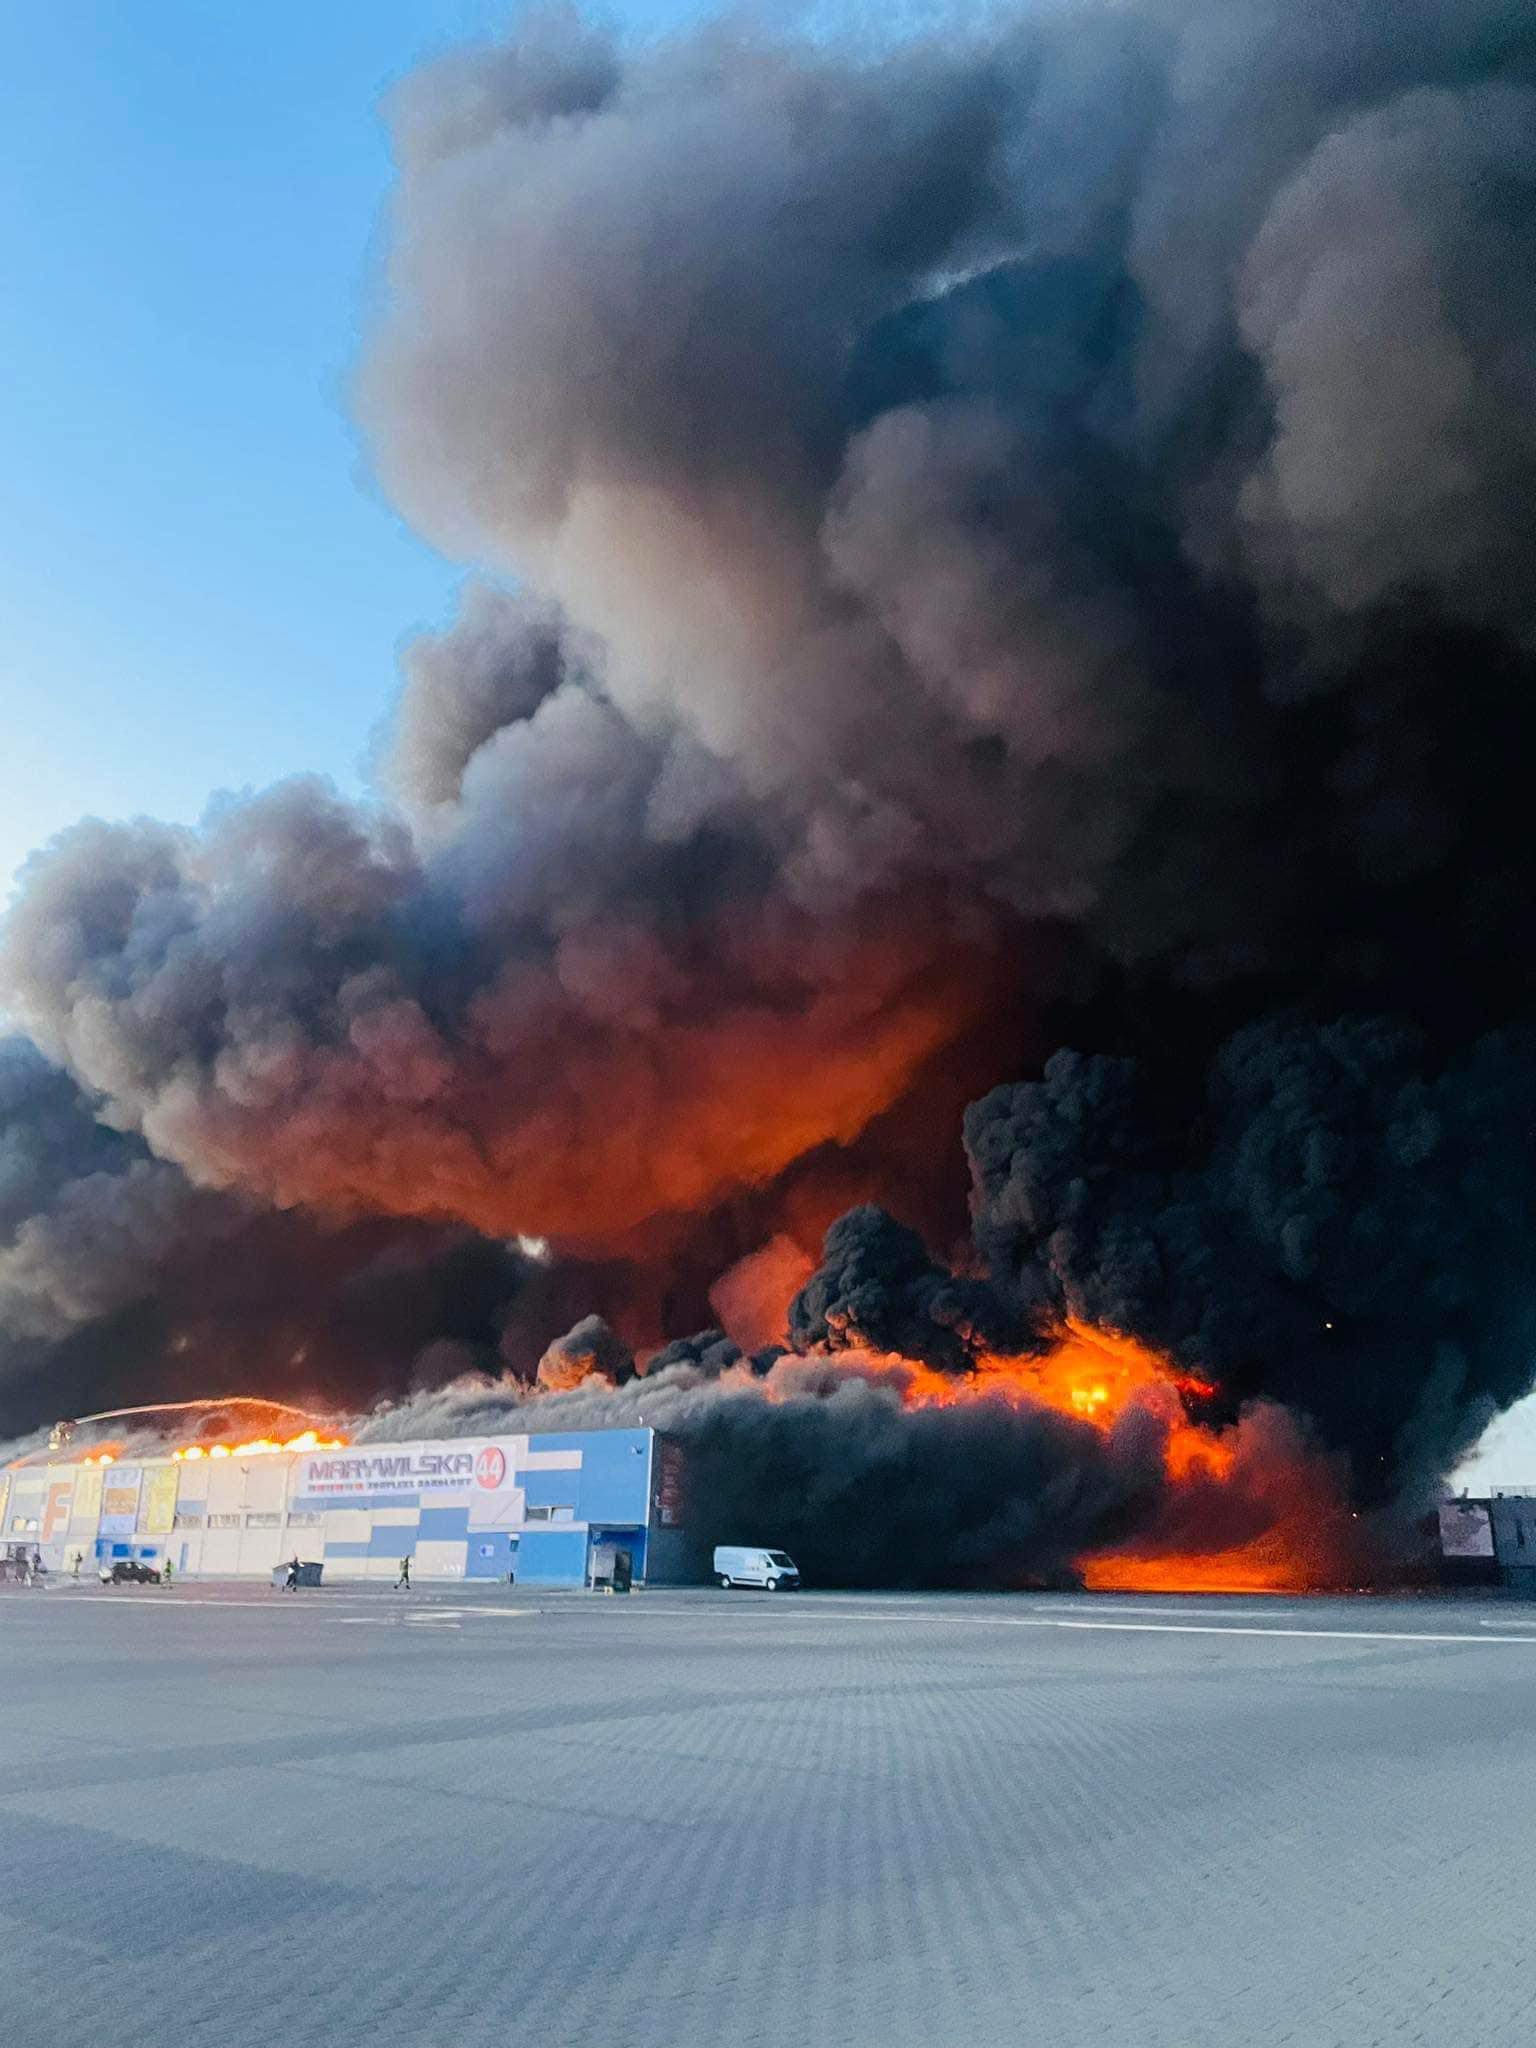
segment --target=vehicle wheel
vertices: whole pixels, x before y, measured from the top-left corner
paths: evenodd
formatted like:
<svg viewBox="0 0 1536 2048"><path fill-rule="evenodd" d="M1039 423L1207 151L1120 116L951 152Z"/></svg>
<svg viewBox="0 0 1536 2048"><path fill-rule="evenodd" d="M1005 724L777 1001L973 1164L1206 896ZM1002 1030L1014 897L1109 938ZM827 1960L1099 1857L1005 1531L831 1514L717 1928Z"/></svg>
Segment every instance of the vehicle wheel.
<svg viewBox="0 0 1536 2048"><path fill-rule="evenodd" d="M730 1590L733 1586L733 1581L731 1577L722 1573L718 1578L718 1583L721 1589Z"/></svg>
<svg viewBox="0 0 1536 2048"><path fill-rule="evenodd" d="M773 1579L768 1582L768 1590L776 1593L782 1590L782 1581L778 1579Z"/></svg>

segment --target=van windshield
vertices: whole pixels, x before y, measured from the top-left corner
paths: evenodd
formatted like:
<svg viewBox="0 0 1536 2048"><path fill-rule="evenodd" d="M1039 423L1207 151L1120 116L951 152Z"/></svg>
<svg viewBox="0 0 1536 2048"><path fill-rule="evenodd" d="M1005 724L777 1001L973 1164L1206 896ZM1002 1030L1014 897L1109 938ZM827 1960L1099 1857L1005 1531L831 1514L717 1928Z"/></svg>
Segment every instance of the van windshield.
<svg viewBox="0 0 1536 2048"><path fill-rule="evenodd" d="M777 1567L783 1567L793 1568L792 1561L783 1551L772 1551L767 1554L770 1563Z"/></svg>

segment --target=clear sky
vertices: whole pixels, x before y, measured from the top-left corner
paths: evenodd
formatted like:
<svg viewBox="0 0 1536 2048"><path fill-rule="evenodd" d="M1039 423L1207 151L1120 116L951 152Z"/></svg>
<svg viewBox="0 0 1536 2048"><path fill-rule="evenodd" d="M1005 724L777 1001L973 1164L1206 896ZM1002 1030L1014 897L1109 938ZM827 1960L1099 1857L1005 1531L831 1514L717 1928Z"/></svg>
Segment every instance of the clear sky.
<svg viewBox="0 0 1536 2048"><path fill-rule="evenodd" d="M213 789L258 786L292 770L317 768L356 788L371 731L389 702L399 638L446 615L460 573L409 535L374 490L346 415L345 389L375 260L377 214L390 174L378 92L424 53L503 23L512 9L488 0L68 0L13 0L0 23L0 361L0 897L27 851L84 813L196 818ZM642 31L704 11L687 0L632 0L607 12Z"/></svg>

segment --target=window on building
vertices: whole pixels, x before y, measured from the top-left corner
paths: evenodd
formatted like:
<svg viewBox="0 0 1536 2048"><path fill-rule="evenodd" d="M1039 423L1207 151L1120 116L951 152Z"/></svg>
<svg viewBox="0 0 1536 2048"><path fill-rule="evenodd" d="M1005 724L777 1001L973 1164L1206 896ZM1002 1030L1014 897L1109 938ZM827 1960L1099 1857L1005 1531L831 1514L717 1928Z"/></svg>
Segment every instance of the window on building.
<svg viewBox="0 0 1536 2048"><path fill-rule="evenodd" d="M212 1528L237 1528L241 1527L242 1517L238 1514L210 1514L208 1518L208 1525Z"/></svg>
<svg viewBox="0 0 1536 2048"><path fill-rule="evenodd" d="M202 1528L204 1518L201 1510L177 1509L174 1518L174 1526L178 1529Z"/></svg>
<svg viewBox="0 0 1536 2048"><path fill-rule="evenodd" d="M283 1517L278 1512L254 1511L246 1515L246 1526L250 1528L273 1528L281 1526Z"/></svg>
<svg viewBox="0 0 1536 2048"><path fill-rule="evenodd" d="M289 1528L311 1528L320 1526L322 1521L321 1514L310 1512L295 1512L288 1515L287 1520Z"/></svg>

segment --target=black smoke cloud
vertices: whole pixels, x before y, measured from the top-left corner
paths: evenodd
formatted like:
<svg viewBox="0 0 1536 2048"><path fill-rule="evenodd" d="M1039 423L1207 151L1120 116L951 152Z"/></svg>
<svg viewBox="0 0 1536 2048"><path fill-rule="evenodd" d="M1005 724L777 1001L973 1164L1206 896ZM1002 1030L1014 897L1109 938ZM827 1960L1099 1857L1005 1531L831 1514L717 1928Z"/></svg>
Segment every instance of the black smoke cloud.
<svg viewBox="0 0 1536 2048"><path fill-rule="evenodd" d="M1002 1086L968 1112L965 1135L976 1178L977 1238L1000 1282L1036 1311L1135 1332L1237 1399L1262 1393L1305 1410L1333 1443L1351 1446L1363 1490L1389 1497L1433 1479L1501 1406L1528 1390L1536 1357L1536 1301L1524 1252L1536 1207L1536 1039L1528 1030L1487 1037L1447 1063L1432 1056L1420 1033L1379 1019L1348 1019L1320 1028L1288 1021L1249 1027L1220 1049L1201 1100L1173 1103L1136 1062L1057 1053L1039 1082Z"/></svg>
<svg viewBox="0 0 1536 2048"><path fill-rule="evenodd" d="M632 47L558 11L407 78L390 104L399 167L377 328L357 376L357 406L386 488L425 534L475 568L459 621L411 646L373 806L302 781L217 809L200 832L84 825L35 861L0 944L0 1001L175 1209L215 1199L279 1213L297 1247L356 1230L547 1235L604 1280L532 1332L487 1319L502 1356L531 1373L550 1334L595 1305L632 1346L701 1327L710 1279L757 1248L871 1194L952 1246L962 1219L924 1194L959 1163L926 1137L947 1073L1011 1082L1062 1042L1136 1065L1130 1104L1095 1112L1119 1067L1074 1066L1057 1115L1017 1139L973 1123L980 1229L1004 1316L1080 1301L1249 1388L1278 1386L1370 1462L1406 1471L1443 1456L1480 1400L1517 1392L1531 1365L1512 1277L1506 1350L1461 1304L1488 1299L1478 1204L1527 1199L1515 1167L1479 1182L1455 1122L1485 1061L1523 1101L1532 854L1523 786L1536 668L1532 231L1536 144L1536 28L1500 0L1344 0L1323 12L1224 0L1008 9L925 39L805 38L732 24ZM1392 1215L1388 1101L1420 1087L1445 1133L1403 1169L1420 1191L1397 1310L1370 1296L1371 1231L1285 1213L1283 1187L1365 1116L1364 1213ZM1350 1095L1323 1084L1338 1044L1397 1014L1420 1036ZM1232 1040L1314 1080L1233 1098ZM1308 1318L1355 1289L1360 1352L1317 1344ZM82 1199L60 1170L30 1233L65 1232ZM1026 1186L1070 1216L1055 1233L1006 1218ZM1275 1137L1267 1175L1228 1160L1246 1121ZM122 1298L123 1233L102 1224L102 1304ZM918 1260L896 1307L933 1329ZM60 1310L22 1271L23 1329Z"/></svg>
<svg viewBox="0 0 1536 2048"><path fill-rule="evenodd" d="M789 1336L796 1350L836 1352L852 1348L896 1354L951 1372L963 1372L983 1350L1019 1351L1030 1333L1029 1320L1007 1314L997 1293L984 1284L956 1276L932 1260L919 1236L876 1205L866 1204L845 1213L827 1232L821 1266L789 1305Z"/></svg>

